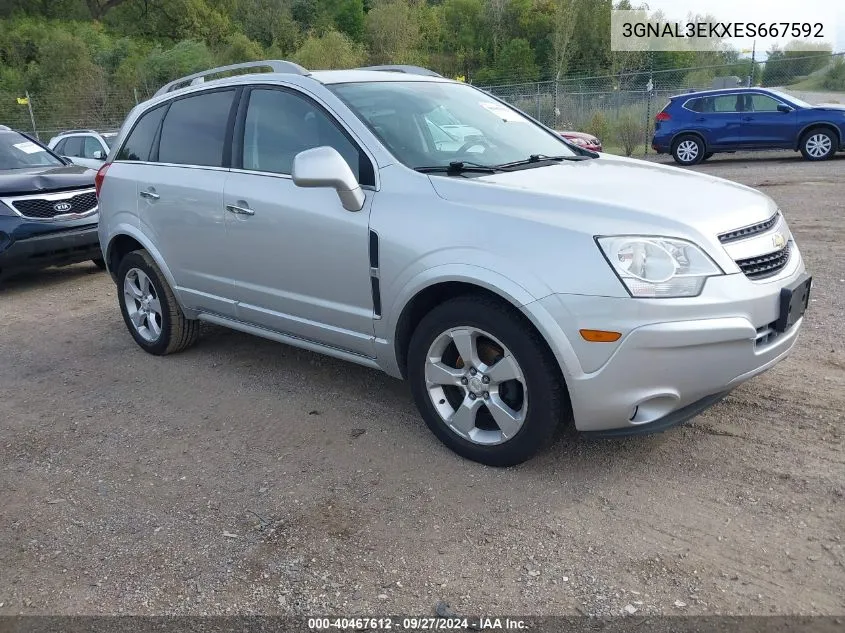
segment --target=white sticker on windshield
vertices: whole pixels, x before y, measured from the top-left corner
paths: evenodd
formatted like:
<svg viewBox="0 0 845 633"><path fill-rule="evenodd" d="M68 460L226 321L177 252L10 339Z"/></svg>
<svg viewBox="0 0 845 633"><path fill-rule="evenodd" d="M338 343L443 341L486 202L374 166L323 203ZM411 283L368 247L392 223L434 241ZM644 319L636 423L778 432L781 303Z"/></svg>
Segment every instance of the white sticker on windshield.
<svg viewBox="0 0 845 633"><path fill-rule="evenodd" d="M506 122L528 122L522 115L500 103L494 102L479 102L480 105Z"/></svg>
<svg viewBox="0 0 845 633"><path fill-rule="evenodd" d="M43 151L43 148L34 143L30 141L19 143L12 145L19 150L27 154L31 154L41 152Z"/></svg>

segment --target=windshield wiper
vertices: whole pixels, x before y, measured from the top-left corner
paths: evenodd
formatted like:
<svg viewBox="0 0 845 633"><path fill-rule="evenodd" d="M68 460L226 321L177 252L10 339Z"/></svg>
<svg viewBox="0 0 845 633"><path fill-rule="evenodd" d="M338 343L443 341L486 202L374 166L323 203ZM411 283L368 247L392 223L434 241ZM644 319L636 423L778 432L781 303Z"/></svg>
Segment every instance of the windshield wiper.
<svg viewBox="0 0 845 633"><path fill-rule="evenodd" d="M459 174L467 172L484 173L491 174L496 173L500 170L498 166L494 167L466 161L454 161L445 166L427 166L414 168L421 173L434 173Z"/></svg>
<svg viewBox="0 0 845 633"><path fill-rule="evenodd" d="M506 169L534 165L541 166L547 163L552 162L570 161L575 162L589 160L593 157L581 155L566 155L552 156L541 154L532 154L527 159L496 165L496 169Z"/></svg>

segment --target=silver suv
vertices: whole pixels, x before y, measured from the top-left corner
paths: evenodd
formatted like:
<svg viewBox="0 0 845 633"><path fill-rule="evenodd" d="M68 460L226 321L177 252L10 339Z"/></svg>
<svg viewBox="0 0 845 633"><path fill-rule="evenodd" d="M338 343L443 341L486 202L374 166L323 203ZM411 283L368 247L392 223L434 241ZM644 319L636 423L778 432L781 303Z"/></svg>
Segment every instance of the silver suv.
<svg viewBox="0 0 845 633"><path fill-rule="evenodd" d="M573 421L578 430L605 437L658 431L687 420L722 398L728 391L783 359L795 344L811 283L784 217L770 198L745 186L685 170L591 152L567 143L558 134L484 91L410 67L310 72L290 62L272 61L215 69L173 82L131 112L97 180L101 216L99 233L125 322L138 345L152 354L169 354L195 343L202 320L337 357L408 379L421 415L435 435L460 455L491 465L519 464L547 444L559 422ZM260 67L272 69L207 81L211 76Z"/></svg>

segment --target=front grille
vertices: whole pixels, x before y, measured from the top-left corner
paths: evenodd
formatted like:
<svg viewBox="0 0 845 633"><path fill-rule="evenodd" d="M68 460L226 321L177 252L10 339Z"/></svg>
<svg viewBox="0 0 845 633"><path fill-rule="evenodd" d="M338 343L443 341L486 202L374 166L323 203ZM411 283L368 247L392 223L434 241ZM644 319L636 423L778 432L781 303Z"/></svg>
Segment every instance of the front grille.
<svg viewBox="0 0 845 633"><path fill-rule="evenodd" d="M95 208L97 204L96 194L92 191L82 193L64 198L29 198L14 200L12 204L22 216L34 219L48 219L71 214L86 214Z"/></svg>
<svg viewBox="0 0 845 633"><path fill-rule="evenodd" d="M718 237L721 243L727 243L747 238L770 229L775 226L779 219L779 214L776 214L765 221L752 225L721 234Z"/></svg>
<svg viewBox="0 0 845 633"><path fill-rule="evenodd" d="M775 275L785 267L790 258L791 242L788 242L781 250L759 256L744 259L736 260L736 262L745 275L750 279L755 280L763 279Z"/></svg>

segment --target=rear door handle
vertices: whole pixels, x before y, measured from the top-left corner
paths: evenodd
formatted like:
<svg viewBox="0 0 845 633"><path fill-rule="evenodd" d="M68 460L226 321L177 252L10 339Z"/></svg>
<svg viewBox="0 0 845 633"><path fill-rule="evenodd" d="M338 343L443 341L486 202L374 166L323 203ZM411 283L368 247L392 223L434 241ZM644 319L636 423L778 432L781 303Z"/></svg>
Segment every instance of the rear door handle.
<svg viewBox="0 0 845 633"><path fill-rule="evenodd" d="M701 122L706 121L706 117L699 117L695 119L697 122Z"/></svg>
<svg viewBox="0 0 845 633"><path fill-rule="evenodd" d="M145 190L138 193L141 197L152 200L156 200L160 199L160 195L153 190Z"/></svg>
<svg viewBox="0 0 845 633"><path fill-rule="evenodd" d="M255 214L254 210L245 207L234 205L226 205L226 210L234 214L239 215L244 215L251 216Z"/></svg>
<svg viewBox="0 0 845 633"><path fill-rule="evenodd" d="M752 121L753 119L753 117L749 116L741 118L744 121Z"/></svg>

